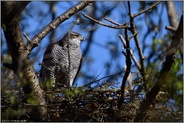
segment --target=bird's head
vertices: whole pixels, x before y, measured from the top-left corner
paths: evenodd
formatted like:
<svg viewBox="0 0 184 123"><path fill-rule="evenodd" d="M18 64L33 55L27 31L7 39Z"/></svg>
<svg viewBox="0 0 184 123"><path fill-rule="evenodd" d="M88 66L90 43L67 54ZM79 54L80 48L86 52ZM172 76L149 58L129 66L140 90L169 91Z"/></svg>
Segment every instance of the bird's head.
<svg viewBox="0 0 184 123"><path fill-rule="evenodd" d="M80 46L81 41L85 40L84 39L84 37L80 34L76 32L69 31L65 36L68 38L66 39L70 39L70 43L73 44L78 45L76 46Z"/></svg>

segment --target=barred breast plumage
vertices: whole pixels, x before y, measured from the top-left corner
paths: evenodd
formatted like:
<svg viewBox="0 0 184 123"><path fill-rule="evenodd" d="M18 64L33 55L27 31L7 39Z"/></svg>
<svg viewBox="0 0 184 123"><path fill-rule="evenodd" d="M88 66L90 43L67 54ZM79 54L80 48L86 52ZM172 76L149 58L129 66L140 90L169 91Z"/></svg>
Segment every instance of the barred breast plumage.
<svg viewBox="0 0 184 123"><path fill-rule="evenodd" d="M82 56L80 45L81 41L85 39L78 33L74 32L68 32L60 41L50 44L46 50L44 54L41 70L40 76L43 83L44 84L50 80L53 84L53 86L60 87L61 85L72 86L74 79L79 69L80 63Z"/></svg>

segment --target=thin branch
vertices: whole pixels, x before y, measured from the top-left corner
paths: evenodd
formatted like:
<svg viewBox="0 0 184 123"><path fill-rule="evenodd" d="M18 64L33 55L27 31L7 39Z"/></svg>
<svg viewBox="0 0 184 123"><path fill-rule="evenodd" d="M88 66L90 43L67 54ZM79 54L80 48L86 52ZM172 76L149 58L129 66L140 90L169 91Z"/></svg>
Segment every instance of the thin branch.
<svg viewBox="0 0 184 123"><path fill-rule="evenodd" d="M29 43L31 40L27 35L26 33L23 33L24 36Z"/></svg>
<svg viewBox="0 0 184 123"><path fill-rule="evenodd" d="M131 64L130 46L128 38L128 29L125 29L125 38L127 47L126 48L126 66L127 66L125 74L123 77L121 88L121 96L119 101L118 102L118 108L120 111L123 102L124 102L125 95L123 94L125 94L125 90L126 82L131 70L131 66L132 62Z"/></svg>
<svg viewBox="0 0 184 123"><path fill-rule="evenodd" d="M104 20L111 22L111 23L116 25L119 26L128 26L128 23L123 24L123 25L112 20L106 17L105 16Z"/></svg>
<svg viewBox="0 0 184 123"><path fill-rule="evenodd" d="M82 12L81 14L85 17L94 22L103 26L110 27L108 28L120 29L127 28L127 26L119 25L120 26L115 26L108 24L106 24L91 17L87 15Z"/></svg>
<svg viewBox="0 0 184 123"><path fill-rule="evenodd" d="M145 9L138 13L132 15L132 18L135 18L140 15L144 13L153 8L161 2L162 1L159 1L155 3L149 7Z"/></svg>
<svg viewBox="0 0 184 123"><path fill-rule="evenodd" d="M91 82L96 81L97 78L101 75L105 68L105 65L104 67L100 73L92 80L93 81ZM100 80L99 79L99 81L100 81Z"/></svg>
<svg viewBox="0 0 184 123"><path fill-rule="evenodd" d="M89 83L84 85L83 87L86 87L90 85L100 81L101 80L105 79L106 78L112 77L123 73L124 72L126 71L122 71L111 75L110 75L103 77L97 80L93 80L93 81Z"/></svg>
<svg viewBox="0 0 184 123"><path fill-rule="evenodd" d="M69 30L70 32L74 27L75 25L79 25L80 20L79 19L78 17L75 21L73 21L72 25Z"/></svg>
<svg viewBox="0 0 184 123"><path fill-rule="evenodd" d="M69 64L68 69L68 75L70 75L71 61L70 55L71 57L70 53L71 55L70 48L70 42L69 41L71 40L68 40L67 44L68 46L68 51L67 49L68 55L68 59L69 63L67 64ZM69 33L68 34L70 38L70 33L74 26L79 23L79 18L76 18L78 19L74 21L71 26L69 30ZM69 84L70 82L70 76L67 83ZM67 86L70 87L70 85Z"/></svg>

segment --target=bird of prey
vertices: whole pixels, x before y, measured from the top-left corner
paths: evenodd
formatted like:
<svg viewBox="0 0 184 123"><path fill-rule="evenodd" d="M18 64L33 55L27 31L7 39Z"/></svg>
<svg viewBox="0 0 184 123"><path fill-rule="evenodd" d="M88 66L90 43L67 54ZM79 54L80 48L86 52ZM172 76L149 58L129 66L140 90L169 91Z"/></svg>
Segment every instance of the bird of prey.
<svg viewBox="0 0 184 123"><path fill-rule="evenodd" d="M68 87L71 87L78 71L81 61L82 55L80 47L81 41L85 40L84 39L80 34L75 32L69 31L60 41L56 42L53 43L48 46L44 54L42 65L41 69L40 78L43 83L43 85L47 85L45 84L50 81L52 82L52 86L56 87L60 87L64 85Z"/></svg>

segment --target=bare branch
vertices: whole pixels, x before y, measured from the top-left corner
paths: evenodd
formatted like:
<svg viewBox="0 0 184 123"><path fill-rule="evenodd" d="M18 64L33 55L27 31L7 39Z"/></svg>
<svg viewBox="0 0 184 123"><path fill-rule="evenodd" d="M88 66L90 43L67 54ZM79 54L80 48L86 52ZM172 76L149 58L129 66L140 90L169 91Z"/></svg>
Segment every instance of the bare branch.
<svg viewBox="0 0 184 123"><path fill-rule="evenodd" d="M141 67L140 71L143 77L145 91L147 92L147 87L146 83L147 77L145 76L146 74L146 69L144 64L144 60L145 58L142 51L138 38L134 22L134 19L132 15L131 17L131 11L130 2L128 2L128 7L130 19L130 26L129 30L133 33L131 34L136 34L134 37L134 38L136 44L136 48L137 46L140 61Z"/></svg>
<svg viewBox="0 0 184 123"><path fill-rule="evenodd" d="M132 15L132 18L135 18L140 15L144 13L153 8L161 2L162 1L159 1L155 3L149 7L145 9L138 13Z"/></svg>
<svg viewBox="0 0 184 123"><path fill-rule="evenodd" d="M103 26L110 27L108 28L120 29L127 28L127 26L119 25L120 26L115 26L108 24L106 24L91 17L87 15L82 12L81 14L85 17L94 22Z"/></svg>
<svg viewBox="0 0 184 123"><path fill-rule="evenodd" d="M141 66L135 57L132 50L128 49L130 50L130 54L132 59L137 67L140 72L141 70ZM127 55L123 50L122 53L123 53L126 58L127 56Z"/></svg>
<svg viewBox="0 0 184 123"><path fill-rule="evenodd" d="M71 59L70 61L71 58L70 57L71 52L70 54L70 42L68 41L67 43L68 47L68 51L67 49L68 55L68 61L69 61L68 65L69 63L68 68L68 75L70 75ZM72 30L75 25L79 23L79 18L77 18L77 20L73 22L69 30L69 32ZM69 78L67 83L70 83L70 76ZM70 33L68 34L70 35ZM69 37L70 37L71 36L69 36ZM70 87L70 86L69 85L69 87Z"/></svg>
<svg viewBox="0 0 184 123"><path fill-rule="evenodd" d="M128 23L123 24L123 25L112 20L106 17L105 16L104 20L108 21L118 26L128 26Z"/></svg>

